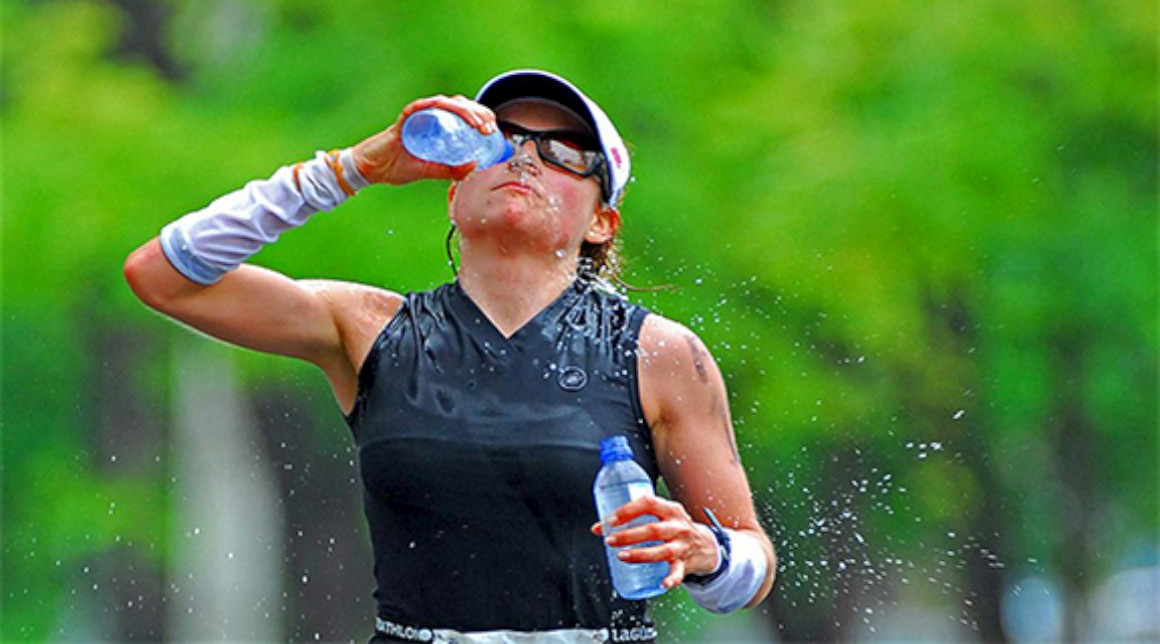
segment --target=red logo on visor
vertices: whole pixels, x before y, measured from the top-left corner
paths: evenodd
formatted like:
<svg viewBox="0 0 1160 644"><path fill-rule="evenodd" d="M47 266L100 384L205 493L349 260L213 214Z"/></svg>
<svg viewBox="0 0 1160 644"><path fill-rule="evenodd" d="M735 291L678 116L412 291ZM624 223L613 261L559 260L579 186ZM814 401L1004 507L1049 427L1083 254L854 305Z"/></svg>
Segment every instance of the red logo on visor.
<svg viewBox="0 0 1160 644"><path fill-rule="evenodd" d="M621 152L618 147L614 147L611 151L613 157L614 163L619 168L622 164Z"/></svg>

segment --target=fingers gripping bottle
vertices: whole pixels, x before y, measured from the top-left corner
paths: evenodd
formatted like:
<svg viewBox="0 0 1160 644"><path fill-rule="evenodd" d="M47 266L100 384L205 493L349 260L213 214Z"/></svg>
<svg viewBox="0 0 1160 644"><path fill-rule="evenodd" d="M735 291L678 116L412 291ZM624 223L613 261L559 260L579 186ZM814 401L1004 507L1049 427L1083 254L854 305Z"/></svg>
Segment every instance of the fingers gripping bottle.
<svg viewBox="0 0 1160 644"><path fill-rule="evenodd" d="M402 141L406 150L417 158L450 166L456 166L475 161L477 170L492 166L509 158L513 148L498 130L489 135L484 135L456 114L439 108L429 108L417 112L408 117L403 126Z"/></svg>
<svg viewBox="0 0 1160 644"><path fill-rule="evenodd" d="M654 495L652 484L647 474L633 459L632 449L625 436L614 436L601 441L601 455L602 467L596 477L593 489L599 517L602 522L605 536L624 529L656 521L656 516L642 516L614 529L609 526L608 519L618 508L634 499ZM637 600L658 596L665 592L662 582L669 572L669 562L639 563L627 563L617 558L617 552L624 549L605 546L614 589L623 598ZM646 547L661 544L657 541L638 544L632 547Z"/></svg>

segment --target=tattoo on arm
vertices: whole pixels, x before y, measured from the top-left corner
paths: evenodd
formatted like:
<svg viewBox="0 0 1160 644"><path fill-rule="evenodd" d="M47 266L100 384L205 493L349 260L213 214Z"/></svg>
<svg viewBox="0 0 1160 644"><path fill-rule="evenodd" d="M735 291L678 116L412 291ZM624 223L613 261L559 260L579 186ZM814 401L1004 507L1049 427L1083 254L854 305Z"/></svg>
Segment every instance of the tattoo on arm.
<svg viewBox="0 0 1160 644"><path fill-rule="evenodd" d="M711 417L718 419L727 443L731 450L733 464L740 465L740 459L739 452L730 418L727 402L720 393L713 391L710 403L710 413ZM710 385L710 380L707 367L708 355L696 337L692 335L687 335L686 340L697 375L699 381L703 384Z"/></svg>
<svg viewBox="0 0 1160 644"><path fill-rule="evenodd" d="M691 336L686 336L686 340L692 356L693 363L700 381L705 384L709 384L709 379L705 363L705 353L701 348L695 337Z"/></svg>
<svg viewBox="0 0 1160 644"><path fill-rule="evenodd" d="M718 417L727 443L730 447L732 454L733 463L739 466L740 462L739 452L726 402L721 397L718 393L714 393L712 403L714 410L714 415Z"/></svg>

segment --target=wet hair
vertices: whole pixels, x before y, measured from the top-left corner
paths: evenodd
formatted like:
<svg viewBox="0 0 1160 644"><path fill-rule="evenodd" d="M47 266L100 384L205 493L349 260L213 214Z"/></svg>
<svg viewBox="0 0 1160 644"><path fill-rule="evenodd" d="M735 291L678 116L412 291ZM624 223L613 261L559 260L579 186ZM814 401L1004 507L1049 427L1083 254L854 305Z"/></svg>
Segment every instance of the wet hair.
<svg viewBox="0 0 1160 644"><path fill-rule="evenodd" d="M622 262L619 245L619 239L615 236L600 244L584 241L582 242L578 261L577 271L580 276L596 280L603 279L623 286L627 286L621 279Z"/></svg>

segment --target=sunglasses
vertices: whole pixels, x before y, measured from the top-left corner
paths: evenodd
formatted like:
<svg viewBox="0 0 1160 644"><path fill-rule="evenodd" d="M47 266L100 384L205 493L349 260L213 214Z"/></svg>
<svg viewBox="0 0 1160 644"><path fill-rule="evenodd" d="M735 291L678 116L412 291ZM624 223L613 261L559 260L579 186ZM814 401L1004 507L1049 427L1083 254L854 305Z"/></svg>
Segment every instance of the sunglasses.
<svg viewBox="0 0 1160 644"><path fill-rule="evenodd" d="M596 174L604 191L607 192L607 181L604 156L595 140L579 132L564 130L536 131L528 130L511 122L497 121L497 127L514 148L519 148L529 140L534 141L540 158L547 163L580 177L585 178Z"/></svg>

